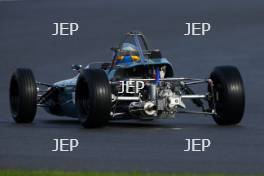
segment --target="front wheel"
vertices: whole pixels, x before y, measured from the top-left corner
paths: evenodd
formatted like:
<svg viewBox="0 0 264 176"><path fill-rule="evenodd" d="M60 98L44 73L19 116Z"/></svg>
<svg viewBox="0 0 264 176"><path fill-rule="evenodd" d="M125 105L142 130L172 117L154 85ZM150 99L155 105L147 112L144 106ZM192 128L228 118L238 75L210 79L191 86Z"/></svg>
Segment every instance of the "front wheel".
<svg viewBox="0 0 264 176"><path fill-rule="evenodd" d="M211 106L215 108L217 114L214 118L215 122L219 125L233 125L237 124L242 120L244 112L245 102L245 93L242 79L240 73L236 67L230 66L218 66L220 67L215 67L211 74L210 73L210 78L213 82L213 91L209 87L209 91L215 98L215 102L209 102Z"/></svg>
<svg viewBox="0 0 264 176"><path fill-rule="evenodd" d="M83 127L88 128L92 128L105 126L109 120L111 108L111 88L106 74L104 70L98 69L86 69L81 72L78 78L76 86L76 105L79 112L79 118L81 123Z"/></svg>
<svg viewBox="0 0 264 176"><path fill-rule="evenodd" d="M19 68L14 72L11 78L9 91L10 107L12 116L16 123L31 123L34 119L36 114L37 106L37 90L34 76L31 70L23 68Z"/></svg>

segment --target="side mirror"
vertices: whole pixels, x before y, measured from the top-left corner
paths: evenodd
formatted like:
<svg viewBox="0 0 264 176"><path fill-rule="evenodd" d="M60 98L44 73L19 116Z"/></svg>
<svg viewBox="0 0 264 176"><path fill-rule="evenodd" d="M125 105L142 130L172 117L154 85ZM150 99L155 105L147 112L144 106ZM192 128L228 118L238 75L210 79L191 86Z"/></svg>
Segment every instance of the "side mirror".
<svg viewBox="0 0 264 176"><path fill-rule="evenodd" d="M162 58L162 55L160 50L158 49L154 49L156 50L152 50L149 57L152 59L158 58Z"/></svg>
<svg viewBox="0 0 264 176"><path fill-rule="evenodd" d="M82 70L82 65L75 65L75 64L71 66L72 70L80 72L81 68Z"/></svg>

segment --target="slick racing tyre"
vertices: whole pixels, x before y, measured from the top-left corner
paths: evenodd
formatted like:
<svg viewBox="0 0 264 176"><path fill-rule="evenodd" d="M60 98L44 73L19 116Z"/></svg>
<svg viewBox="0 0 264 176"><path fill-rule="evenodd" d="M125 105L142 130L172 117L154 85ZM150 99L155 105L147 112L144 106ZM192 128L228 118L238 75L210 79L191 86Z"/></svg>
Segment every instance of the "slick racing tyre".
<svg viewBox="0 0 264 176"><path fill-rule="evenodd" d="M105 126L109 120L111 108L111 88L106 74L103 70L99 69L86 69L81 72L78 78L76 86L76 96L75 94L76 101L76 105L78 109L79 113L79 118L81 123L83 127L88 128L92 128Z"/></svg>
<svg viewBox="0 0 264 176"><path fill-rule="evenodd" d="M242 119L244 111L245 103L245 95L243 83L240 73L236 67L230 66L218 66L220 67L215 67L211 74L210 73L210 78L213 82L213 92L209 87L209 92L214 95L215 99L215 104L213 105L213 104L209 102L212 106L215 106L215 109L217 114L214 118L215 122L219 125L234 125L239 123Z"/></svg>
<svg viewBox="0 0 264 176"><path fill-rule="evenodd" d="M31 69L19 68L13 73L11 78L9 91L10 107L12 116L16 123L31 123L34 119L36 114L37 106L37 91L35 79Z"/></svg>

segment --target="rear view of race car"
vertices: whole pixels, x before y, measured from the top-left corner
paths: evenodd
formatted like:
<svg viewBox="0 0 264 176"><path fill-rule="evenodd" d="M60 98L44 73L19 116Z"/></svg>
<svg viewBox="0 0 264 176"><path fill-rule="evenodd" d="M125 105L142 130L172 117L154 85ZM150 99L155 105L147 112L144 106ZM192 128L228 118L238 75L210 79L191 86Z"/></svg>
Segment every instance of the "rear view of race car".
<svg viewBox="0 0 264 176"><path fill-rule="evenodd" d="M206 79L183 77L175 77L173 67L169 60L162 57L160 50L150 50L143 32L129 32L117 47L112 47L113 55L112 62L100 63L91 63L84 68L75 64L72 69L77 70L77 75L73 78L52 84L41 83L36 81L32 72L30 69L17 69L11 77L10 90L10 103L12 115L15 121L19 123L29 123L33 121L35 117L37 106L45 108L50 113L56 115L60 115L78 118L83 126L87 128L105 126L109 120L133 118L131 119L146 119L150 120L158 118L174 118L177 113L183 113L200 114L212 116L216 123L220 125L234 125L239 123L243 117L245 102L244 88L241 76L237 68L233 66L220 66L215 68ZM205 92L197 94L191 86L199 84L204 85L206 89ZM200 110L193 110L186 101L190 100Z"/></svg>

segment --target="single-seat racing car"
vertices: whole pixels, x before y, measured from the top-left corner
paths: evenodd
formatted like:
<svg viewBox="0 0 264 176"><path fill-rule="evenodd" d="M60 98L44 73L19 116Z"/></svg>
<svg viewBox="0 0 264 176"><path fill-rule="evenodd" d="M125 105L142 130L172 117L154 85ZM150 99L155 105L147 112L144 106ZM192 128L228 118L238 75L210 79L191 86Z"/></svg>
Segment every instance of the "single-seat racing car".
<svg viewBox="0 0 264 176"><path fill-rule="evenodd" d="M118 47L110 48L113 52L112 62L100 63L94 62L85 67L78 65L73 65L72 69L76 71L77 75L70 79L64 80L51 84L36 81L31 70L24 68L19 68L13 73L10 83L10 106L13 119L18 123L31 123L35 118L37 107L42 107L50 114L61 116L67 116L79 119L83 127L88 128L105 126L109 120L120 119L131 119L152 120L158 118L174 118L176 113L186 113L211 115L218 125L234 125L239 123L243 117L245 102L244 88L241 76L237 68L233 66L216 66L207 79L203 79L180 77L174 77L174 72L172 64L167 59L162 57L160 50L153 50L149 49L145 36L140 32L128 32L120 43ZM190 87L200 84L204 84L206 91L198 94ZM193 110L189 108L188 100L198 107Z"/></svg>

